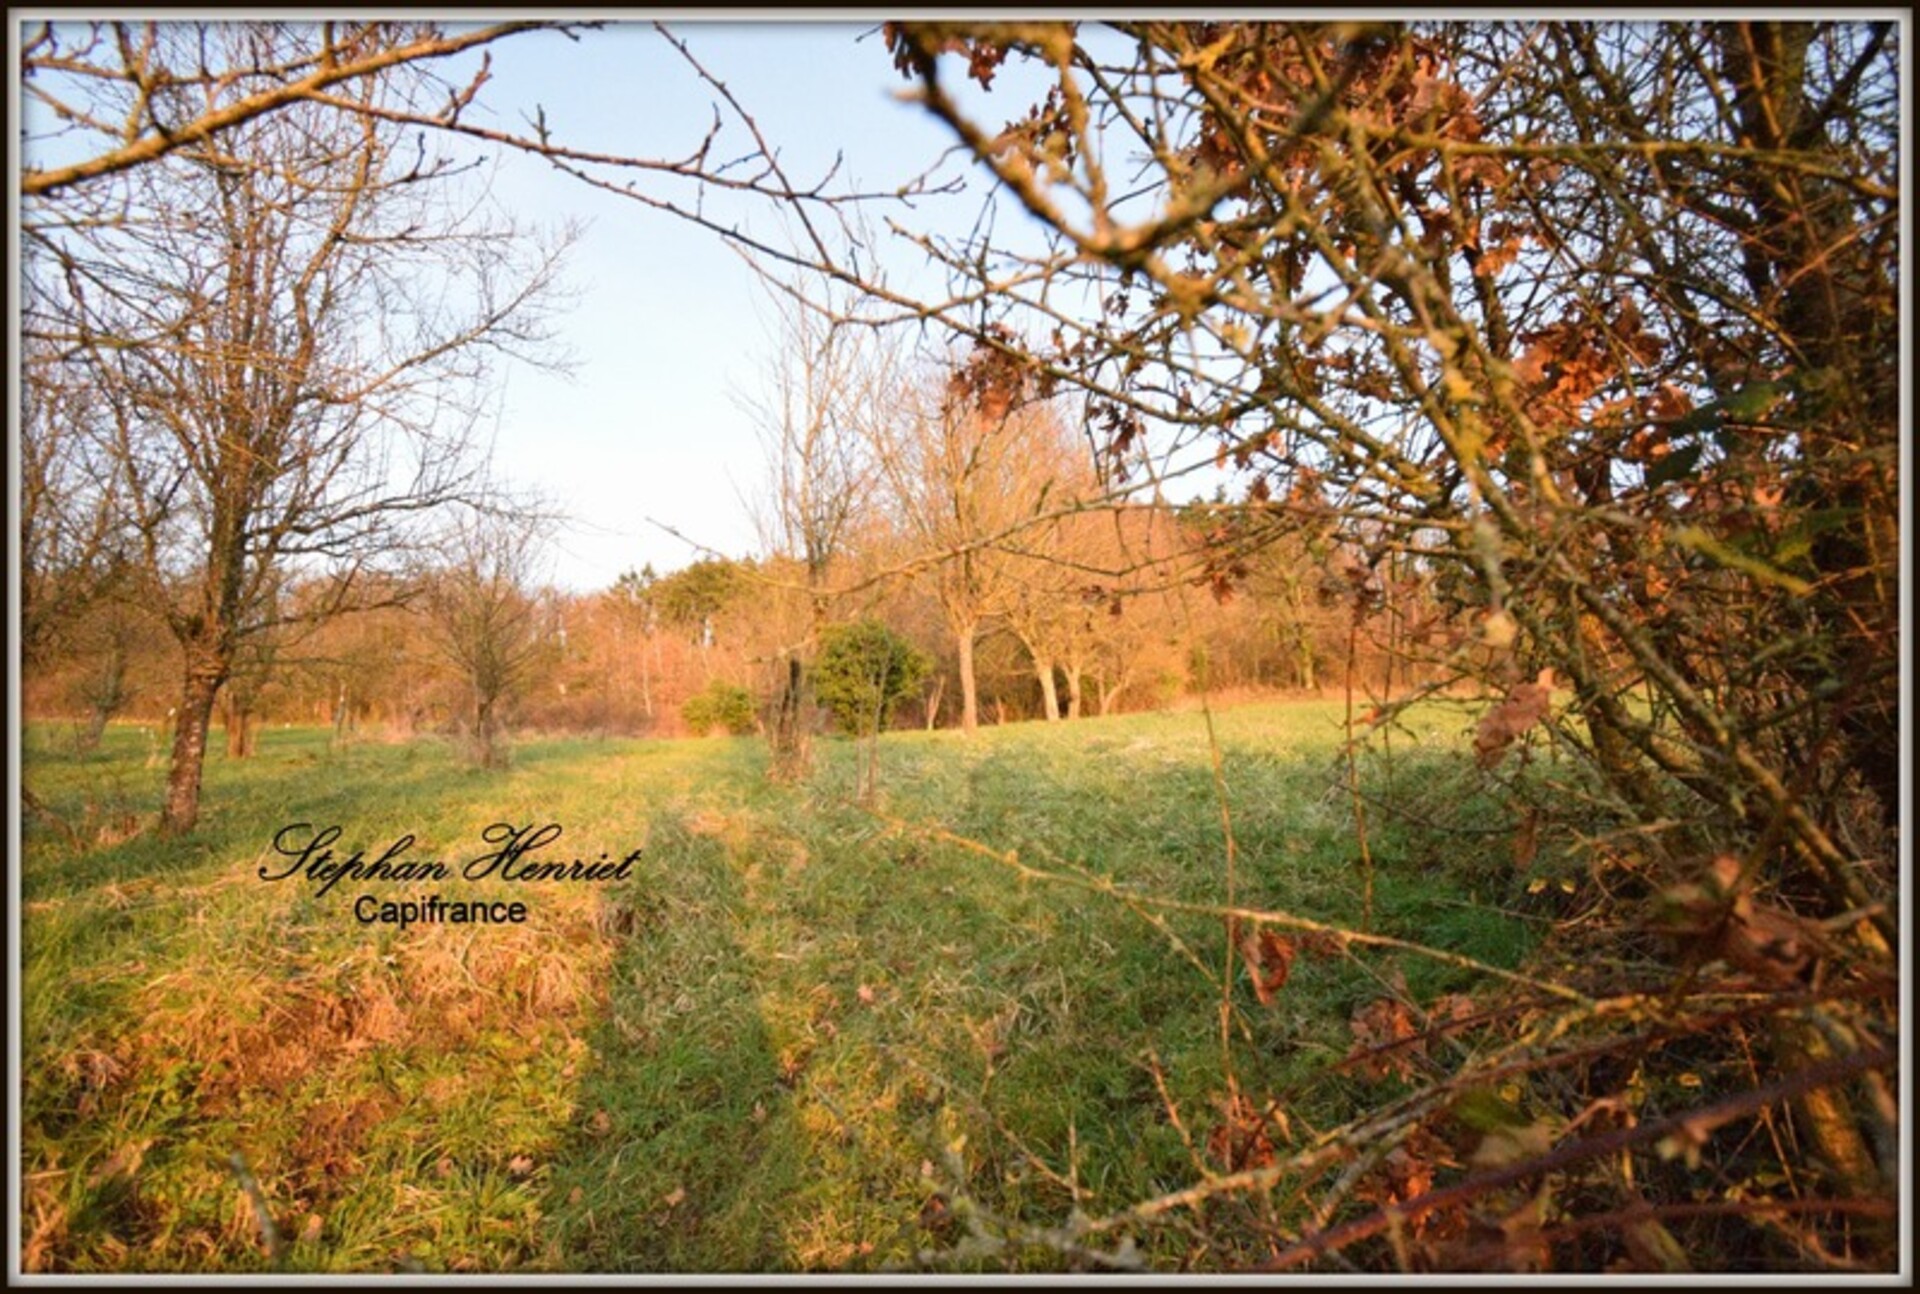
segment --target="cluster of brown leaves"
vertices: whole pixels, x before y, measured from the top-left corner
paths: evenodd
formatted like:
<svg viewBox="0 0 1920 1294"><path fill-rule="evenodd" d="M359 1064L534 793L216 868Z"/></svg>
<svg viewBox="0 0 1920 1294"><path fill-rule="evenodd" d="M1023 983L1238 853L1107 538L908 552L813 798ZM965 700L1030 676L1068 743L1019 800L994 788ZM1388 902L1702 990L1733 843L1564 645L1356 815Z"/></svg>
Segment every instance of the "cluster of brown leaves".
<svg viewBox="0 0 1920 1294"><path fill-rule="evenodd" d="M1242 553L1230 543L1234 533L1223 525L1210 528L1202 538L1200 552L1202 557L1200 573L1191 581L1194 586L1207 588L1218 604L1225 605L1231 601L1238 586L1248 578L1252 570Z"/></svg>
<svg viewBox="0 0 1920 1294"><path fill-rule="evenodd" d="M1409 1082L1414 1077L1418 1062L1427 1056L1426 1043L1428 1034L1417 1027L1409 1004L1400 998L1379 998L1355 1010L1348 1023L1355 1042L1342 1066L1371 1080L1381 1080L1392 1073ZM1463 994L1446 994L1434 1000L1427 1012L1429 1032L1457 1027L1473 1019L1478 1011L1473 1000Z"/></svg>
<svg viewBox="0 0 1920 1294"><path fill-rule="evenodd" d="M1418 1198L1434 1190L1436 1173L1442 1168L1456 1168L1460 1166L1449 1145L1426 1126L1418 1126L1384 1157L1379 1167L1356 1188L1354 1198L1381 1206L1395 1206ZM1448 1213L1421 1213L1411 1223L1413 1238L1449 1239L1463 1229L1458 1214Z"/></svg>
<svg viewBox="0 0 1920 1294"><path fill-rule="evenodd" d="M1074 164L1077 148L1076 137L1070 113L1058 87L1054 87L1022 117L1008 123L995 140L996 152L1010 151L1024 158L1034 167L1064 172Z"/></svg>
<svg viewBox="0 0 1920 1294"><path fill-rule="evenodd" d="M1482 768L1489 768L1496 764L1511 745L1543 719L1550 711L1554 671L1550 668L1543 668L1534 682L1516 684L1502 702L1484 716L1477 727L1474 742L1476 763Z"/></svg>
<svg viewBox="0 0 1920 1294"><path fill-rule="evenodd" d="M1544 1187L1539 1192L1525 1197L1516 1207L1498 1210L1476 1210L1470 1215L1459 1215L1458 1228L1465 1233L1431 1247L1429 1265L1440 1270L1467 1271L1502 1271L1515 1274L1544 1273L1552 1268L1552 1251L1546 1228L1551 1208L1550 1192Z"/></svg>
<svg viewBox="0 0 1920 1294"><path fill-rule="evenodd" d="M1815 957L1828 949L1830 940L1818 926L1781 907L1755 900L1743 863L1732 855L1719 855L1708 864L1699 880L1670 887L1658 897L1659 925L1672 938L1709 961L1721 959L1766 985L1785 986L1804 976Z"/></svg>
<svg viewBox="0 0 1920 1294"><path fill-rule="evenodd" d="M1595 327L1592 319L1569 317L1519 335L1523 349L1514 366L1514 374L1525 389L1536 420L1558 426L1592 421L1589 402L1605 388L1621 379L1624 369L1654 364L1667 349L1665 337L1645 327L1638 308L1630 298L1624 299L1603 327Z"/></svg>
<svg viewBox="0 0 1920 1294"><path fill-rule="evenodd" d="M919 72L919 50L924 50L930 58L947 53L965 54L969 60L968 74L985 89L990 89L993 77L1009 52L1006 46L988 39L978 39L959 31L940 33L933 30L943 24L925 24L918 45L909 40L905 23L887 20L882 27L883 40L893 59L896 70L910 80Z"/></svg>
<svg viewBox="0 0 1920 1294"><path fill-rule="evenodd" d="M977 344L948 377L948 398L957 408L975 412L989 424L999 424L1034 391L1030 361L1011 330L1001 324L988 329L990 341Z"/></svg>
<svg viewBox="0 0 1920 1294"><path fill-rule="evenodd" d="M1414 1079L1417 1061L1425 1056L1425 1044L1406 1004L1396 999L1380 998L1357 1009L1350 1018L1349 1026L1355 1043L1347 1058L1346 1065L1365 1078L1379 1080L1392 1073L1407 1081Z"/></svg>

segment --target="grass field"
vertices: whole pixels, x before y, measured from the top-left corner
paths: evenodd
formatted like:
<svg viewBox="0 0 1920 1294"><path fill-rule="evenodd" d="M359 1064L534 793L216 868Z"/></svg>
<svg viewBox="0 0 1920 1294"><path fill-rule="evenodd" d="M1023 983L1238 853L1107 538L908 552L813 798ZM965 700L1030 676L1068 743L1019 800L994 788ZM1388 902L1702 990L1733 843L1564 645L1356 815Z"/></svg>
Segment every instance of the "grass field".
<svg viewBox="0 0 1920 1294"><path fill-rule="evenodd" d="M1084 1226L1233 1166L1230 1093L1283 1110L1259 1135L1301 1143L1396 1090L1334 1067L1352 1048L1351 1015L1395 986L1419 996L1474 991L1478 973L1457 959L1514 969L1542 927L1508 858L1497 800L1460 751L1466 720L1438 710L1368 769L1415 812L1454 824L1448 834L1371 821L1375 932L1444 949L1455 961L1328 940L1265 1006L1238 971L1223 1014L1224 902L1359 928L1363 893L1335 703L1246 707L1216 717L1220 774L1199 714L885 737L878 811L853 806L854 749L825 739L807 785L771 785L759 741L526 741L507 773L472 772L436 743L331 747L323 731L268 731L254 760L210 759L202 830L184 843L134 833L157 810L161 776L138 729L114 729L101 753L77 758L52 726L26 733L25 781L60 822L32 821L23 862L23 1248L28 1269L67 1271L813 1271L1069 1269L1118 1250L1159 1271L1259 1257L1256 1224L1305 1220L1297 1197L1228 1198L1123 1225ZM643 854L622 883L345 882L331 892L258 876L282 825L334 823L371 857L408 832L417 857L466 860L492 822L563 824L560 857ZM356 894L525 899L525 925L364 925L353 917ZM1234 843L1230 876L1220 786Z"/></svg>

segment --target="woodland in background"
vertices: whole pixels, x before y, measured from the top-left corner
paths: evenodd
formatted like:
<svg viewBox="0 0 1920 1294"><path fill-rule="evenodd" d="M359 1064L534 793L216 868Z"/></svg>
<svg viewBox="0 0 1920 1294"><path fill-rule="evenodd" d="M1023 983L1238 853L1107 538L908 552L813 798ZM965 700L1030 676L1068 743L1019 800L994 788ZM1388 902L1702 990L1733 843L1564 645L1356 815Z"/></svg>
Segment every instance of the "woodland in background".
<svg viewBox="0 0 1920 1294"><path fill-rule="evenodd" d="M525 608L518 663L501 722L510 731L670 737L689 734L682 707L716 682L748 689L760 727L770 722L780 683L779 650L807 613L804 595L760 579L793 581L791 562L708 558L664 575L643 568L601 592L578 594L529 586L512 594ZM1331 568L1270 547L1249 556L1244 581L1220 595L1174 577L1151 589L1054 570L1058 582L1021 590L1058 619L1069 644L1052 676L1059 718L1088 717L1191 703L1203 678L1214 696L1314 693L1343 684L1348 666L1347 580ZM246 757L261 724L327 725L342 739L470 738L475 727L473 679L438 631L431 608L439 586L460 580L454 571L436 571L395 592L396 605L339 617L269 639L240 658L214 712L226 756ZM23 678L23 705L28 718L66 722L81 749L92 748L109 720L150 725L163 744L175 704L181 655L150 610L104 599L64 626L62 641ZM929 593L911 585L873 595L864 606L932 656L940 668L890 719L890 726L956 726L954 656ZM1049 718L1033 654L1004 620L983 634L979 659L983 709L989 723ZM1397 617L1420 613L1416 604L1370 617L1352 659L1357 687L1379 691L1394 668L1386 646ZM1107 514L1086 514L1086 529L1107 535L1127 523ZM824 709L808 717L816 729L831 728Z"/></svg>

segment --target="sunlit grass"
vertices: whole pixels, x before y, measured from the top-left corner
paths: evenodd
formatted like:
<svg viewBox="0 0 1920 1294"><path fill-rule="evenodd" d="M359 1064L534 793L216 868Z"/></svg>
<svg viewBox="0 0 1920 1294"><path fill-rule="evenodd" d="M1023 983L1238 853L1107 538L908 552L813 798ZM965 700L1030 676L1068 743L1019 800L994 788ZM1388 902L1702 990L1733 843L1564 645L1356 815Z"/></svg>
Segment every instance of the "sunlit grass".
<svg viewBox="0 0 1920 1294"><path fill-rule="evenodd" d="M186 843L132 833L158 810L160 777L141 731L115 728L100 754L75 758L51 729L27 732L27 783L60 822L30 822L24 867L23 1134L28 1185L22 1240L30 1267L73 1271L726 1271L911 1269L964 1235L948 1209L974 1206L1038 1227L1113 1211L1215 1171L1204 1146L1228 1090L1283 1096L1299 1130L1349 1117L1376 1093L1328 1069L1351 1045L1346 1018L1396 976L1423 992L1472 988L1470 974L1403 955L1300 960L1279 1001L1262 1008L1239 978L1224 1041L1220 1013L1225 921L1202 911L1136 910L1089 885L1213 906L1227 897L1222 786L1235 840L1235 903L1354 926L1363 915L1338 704L1240 708L1214 717L1224 776L1215 778L1206 728L1197 714L886 737L876 812L856 806L852 745L823 739L807 785L774 786L757 740L522 742L507 773L477 774L437 743L332 745L320 730L270 730L252 761L209 760L204 828ZM561 822L565 857L645 848L628 884L542 888L523 927L366 927L351 918L352 882L325 896L255 876L276 829L291 821L342 824L343 843L377 850L409 831L421 857L470 857L488 822ZM1377 824L1375 928L1511 968L1533 939L1510 866ZM1429 788L1456 778L1455 813L1497 822L1497 804L1457 754L1458 716L1436 710L1395 755ZM1059 1255L1028 1251L958 1260L957 1270L1060 1267ZM272 1249L232 1164L237 1152L252 1171L280 1244ZM1178 1234L1138 1237L1152 1265L1180 1263ZM1028 878L940 833L972 840L1060 880ZM506 882L442 883L449 899L505 893Z"/></svg>

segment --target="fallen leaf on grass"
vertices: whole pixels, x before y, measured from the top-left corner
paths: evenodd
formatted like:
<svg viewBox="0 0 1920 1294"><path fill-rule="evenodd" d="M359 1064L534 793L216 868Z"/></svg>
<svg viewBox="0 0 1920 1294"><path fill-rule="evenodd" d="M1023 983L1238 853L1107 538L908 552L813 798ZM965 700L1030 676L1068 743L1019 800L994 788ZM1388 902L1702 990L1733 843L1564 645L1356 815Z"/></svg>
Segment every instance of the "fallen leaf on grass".
<svg viewBox="0 0 1920 1294"><path fill-rule="evenodd" d="M1223 1122L1215 1126L1207 1138L1208 1153L1230 1173L1272 1165L1275 1158L1274 1146L1266 1130L1266 1120L1250 1101L1237 1093L1226 1103Z"/></svg>
<svg viewBox="0 0 1920 1294"><path fill-rule="evenodd" d="M1264 1006L1271 1006L1287 981L1296 953L1294 941L1270 929L1258 928L1244 936L1240 945L1258 1001Z"/></svg>
<svg viewBox="0 0 1920 1294"><path fill-rule="evenodd" d="M530 1174L534 1168L534 1162L532 1158L524 1155L516 1155L508 1161L508 1172L515 1177L524 1177Z"/></svg>

